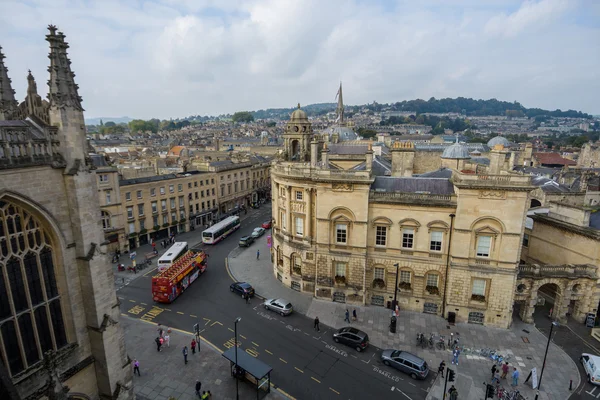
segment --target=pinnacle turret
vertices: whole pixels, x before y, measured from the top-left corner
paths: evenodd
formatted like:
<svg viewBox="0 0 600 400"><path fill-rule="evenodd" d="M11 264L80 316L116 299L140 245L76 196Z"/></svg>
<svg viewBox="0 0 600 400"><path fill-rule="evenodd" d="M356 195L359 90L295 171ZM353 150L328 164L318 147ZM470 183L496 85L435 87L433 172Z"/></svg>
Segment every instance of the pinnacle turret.
<svg viewBox="0 0 600 400"><path fill-rule="evenodd" d="M83 111L81 104L81 98L78 94L78 86L74 81L75 74L71 70L71 62L67 55L68 43L64 41L65 35L61 32L57 32L57 28L50 24L48 27L50 33L46 35L46 39L50 44L50 51L49 55L50 63L48 70L50 73L48 98L51 106L64 107L72 107L80 111Z"/></svg>
<svg viewBox="0 0 600 400"><path fill-rule="evenodd" d="M0 47L0 120L8 120L14 117L18 109L18 104L14 97L15 91L12 89L11 80L8 76L8 70L5 66L3 61L5 57L2 51L2 47Z"/></svg>

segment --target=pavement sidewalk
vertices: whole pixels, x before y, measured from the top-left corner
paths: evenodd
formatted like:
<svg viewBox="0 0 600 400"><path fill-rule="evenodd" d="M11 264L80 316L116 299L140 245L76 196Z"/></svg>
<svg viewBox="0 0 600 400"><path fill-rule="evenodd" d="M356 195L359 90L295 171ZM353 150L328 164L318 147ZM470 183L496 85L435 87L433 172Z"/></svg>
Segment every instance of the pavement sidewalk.
<svg viewBox="0 0 600 400"><path fill-rule="evenodd" d="M487 348L497 349L501 354L510 356L509 363L512 371L514 365L520 372L518 390L528 399L535 398L535 392L531 387L531 381L523 383L532 368L536 367L539 380L547 339L533 324L525 324L516 317L510 329L501 329L472 324L462 323L451 326L438 315L401 311L395 335L389 332L391 310L375 306L354 306L315 299L309 294L298 292L285 286L275 277L266 238L270 231L256 243L247 249L235 248L228 257L228 268L234 279L249 282L255 289L257 294L265 298L282 297L293 303L294 309L312 319L318 316L322 324L335 328L345 327L344 316L346 309L357 311L358 320L351 325L368 332L372 344L382 349L391 348L406 350L424 358L428 363L432 373L436 374L437 368L442 360L458 374L455 384L461 399L478 400L484 398L484 384L490 381L492 363L490 359L474 355L460 355L459 366L451 365L451 350L425 349L416 346L417 333L424 333L427 338L432 333L445 336L447 341L451 333L460 338L460 345L477 350ZM573 388L578 386L580 379L575 362L558 346L551 344L548 354L539 399L566 399L570 396L569 381L573 379ZM429 392L428 400L442 399L444 381L438 376ZM510 381L502 381L503 387L510 388ZM256 249L261 252L261 260L256 260Z"/></svg>
<svg viewBox="0 0 600 400"><path fill-rule="evenodd" d="M230 362L221 356L220 352L213 348L209 343L202 341L200 345L200 353L192 354L190 346L192 335L173 330L170 335L170 347L163 346L161 352L157 351L154 341L157 335L157 325L123 315L120 319L125 335L127 352L132 361L131 365L133 369L133 360L137 359L140 364L141 376L134 375L134 392L138 400L168 400L171 396L178 400L192 400L197 399L195 392L196 380L200 380L202 384L201 391L210 391L214 399L232 400L236 398L236 383L230 372ZM252 384L245 382L239 382L239 393L241 399L251 399L256 398L256 392ZM263 398L267 399L282 399L286 398L272 388L270 393ZM187 366L184 362L182 351L184 345L188 346L189 353Z"/></svg>

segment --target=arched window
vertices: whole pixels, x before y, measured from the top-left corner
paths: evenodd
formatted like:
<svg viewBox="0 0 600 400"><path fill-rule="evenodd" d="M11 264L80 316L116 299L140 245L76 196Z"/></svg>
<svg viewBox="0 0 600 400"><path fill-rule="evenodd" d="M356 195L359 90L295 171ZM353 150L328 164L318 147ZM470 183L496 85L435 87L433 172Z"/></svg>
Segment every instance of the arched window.
<svg viewBox="0 0 600 400"><path fill-rule="evenodd" d="M110 214L104 211L101 211L101 216L103 229L108 229L112 228L111 218Z"/></svg>
<svg viewBox="0 0 600 400"><path fill-rule="evenodd" d="M1 360L8 368L10 375L14 376L42 360L44 351L60 349L67 344L67 340L55 274L54 249L49 236L34 217L21 207L0 199L0 356Z"/></svg>

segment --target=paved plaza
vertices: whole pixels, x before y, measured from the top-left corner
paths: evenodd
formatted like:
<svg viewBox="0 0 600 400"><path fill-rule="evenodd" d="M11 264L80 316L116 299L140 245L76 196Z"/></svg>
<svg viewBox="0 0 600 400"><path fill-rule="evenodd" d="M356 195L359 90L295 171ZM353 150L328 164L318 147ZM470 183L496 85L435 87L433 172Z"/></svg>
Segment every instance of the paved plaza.
<svg viewBox="0 0 600 400"><path fill-rule="evenodd" d="M401 311L398 319L397 332L393 334L389 332L391 310L376 306L353 306L314 299L311 295L295 291L285 286L275 278L266 240L259 240L250 250L234 249L228 258L228 268L234 279L251 283L262 298L282 297L292 302L296 311L305 314L311 318L318 316L322 324L337 328L347 325L343 320L347 307L351 313L356 308L359 320L351 324L367 332L373 345L383 349L390 348L406 350L418 355L426 360L434 374L443 359L448 366L455 369L458 377L455 385L459 393L459 398L477 400L484 398L484 382L490 382L492 361L483 357L472 355L461 355L458 366L451 365L451 354L450 350L424 349L416 345L417 333L444 335L447 339L451 333L460 338L461 345L473 349L493 348L510 357L509 364L520 371L518 390L528 399L535 398L535 392L531 387L531 381L523 383L532 368L536 367L539 379L547 338L531 324L525 324L515 317L512 328L507 330L463 323L451 326L443 319L436 315ZM565 399L570 396L569 383L572 379L574 389L579 385L580 378L574 361L559 347L552 342L549 349L539 399ZM444 381L438 376L429 392L428 399L442 399ZM260 260L255 259L257 248L261 254ZM510 387L510 381L505 381L502 386Z"/></svg>

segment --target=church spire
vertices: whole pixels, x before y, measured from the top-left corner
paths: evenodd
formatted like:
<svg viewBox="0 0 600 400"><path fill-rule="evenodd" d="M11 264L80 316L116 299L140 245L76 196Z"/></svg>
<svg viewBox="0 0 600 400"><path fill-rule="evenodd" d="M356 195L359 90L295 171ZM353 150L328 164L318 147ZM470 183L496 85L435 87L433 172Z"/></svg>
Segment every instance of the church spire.
<svg viewBox="0 0 600 400"><path fill-rule="evenodd" d="M5 56L2 52L2 47L0 47L0 120L9 120L13 118L18 108L18 104L14 96L15 92L12 88L11 84L11 80L8 76L8 70L4 64L4 60Z"/></svg>
<svg viewBox="0 0 600 400"><path fill-rule="evenodd" d="M342 87L342 83L340 80L340 86L338 91L336 95L336 97L338 101L336 109L337 117L336 122L343 124L344 120L344 107L343 102Z"/></svg>
<svg viewBox="0 0 600 400"><path fill-rule="evenodd" d="M64 107L71 107L82 112L81 98L78 94L78 86L74 81L75 74L71 70L70 66L71 62L67 55L68 43L64 41L65 35L61 32L57 32L57 27L49 24L48 29L50 33L46 35L46 39L50 44L50 54L49 52L50 66L48 70L50 73L48 98L51 106Z"/></svg>

